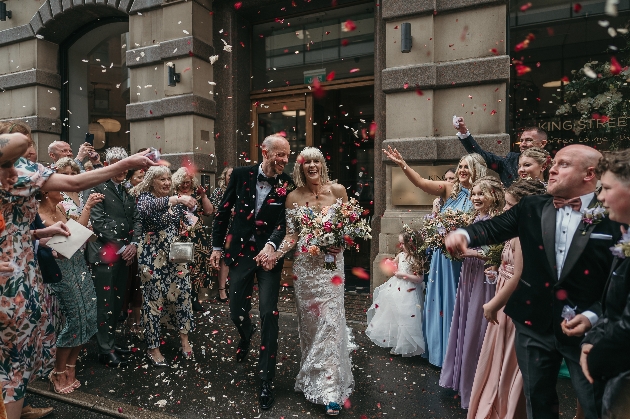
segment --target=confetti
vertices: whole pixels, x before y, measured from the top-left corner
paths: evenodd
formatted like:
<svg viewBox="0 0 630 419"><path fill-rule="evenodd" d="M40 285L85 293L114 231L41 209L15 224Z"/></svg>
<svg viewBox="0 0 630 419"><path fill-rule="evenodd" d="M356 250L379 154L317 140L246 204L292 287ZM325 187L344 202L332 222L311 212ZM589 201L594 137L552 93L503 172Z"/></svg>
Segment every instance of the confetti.
<svg viewBox="0 0 630 419"><path fill-rule="evenodd" d="M531 9L532 4L533 3L529 2L521 6L520 7L520 11L523 12L527 11L530 7Z"/></svg>
<svg viewBox="0 0 630 419"><path fill-rule="evenodd" d="M622 68L621 66L615 57L611 57L610 66L610 71L613 75L617 75L622 72Z"/></svg>
<svg viewBox="0 0 630 419"><path fill-rule="evenodd" d="M573 9L575 13L580 13L581 9L582 11L582 5L580 3L576 3L573 5Z"/></svg>

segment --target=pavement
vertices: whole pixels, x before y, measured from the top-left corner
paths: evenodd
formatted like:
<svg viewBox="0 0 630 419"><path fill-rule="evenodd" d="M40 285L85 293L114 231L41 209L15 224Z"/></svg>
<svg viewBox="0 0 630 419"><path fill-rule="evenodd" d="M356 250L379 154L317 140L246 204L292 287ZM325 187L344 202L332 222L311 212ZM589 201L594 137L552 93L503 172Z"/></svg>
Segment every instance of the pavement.
<svg viewBox="0 0 630 419"><path fill-rule="evenodd" d="M325 417L323 406L311 404L292 388L299 368L300 354L296 315L290 311L293 289L284 288L281 292L280 334L277 372L274 381L276 401L272 409L263 412L258 408L257 397L258 381L256 367L257 351L252 350L247 363L237 364L234 358L238 335L229 318L228 305L203 303L207 311L197 313L197 328L190 336L196 360L187 361L178 356L179 344L177 333L165 330L161 351L171 363L171 368L155 369L148 364L145 353L146 346L122 327L118 333L118 342L128 341L135 351L129 357L129 366L122 368L108 368L98 363L95 340L89 343L77 366L77 375L83 385L70 395L57 395L49 391L45 381L38 381L29 386L29 399L37 407L52 405L57 409L50 418L161 418L308 418ZM388 350L374 345L365 335L365 310L371 302L369 295L346 293L346 309L358 348L352 355L355 390L341 413L341 417L362 419L373 418L466 418L466 411L460 408L458 394L438 386L440 370L421 357L404 358L390 355ZM561 418L572 418L575 412L575 396L568 379L559 379L558 390L560 397ZM255 334L252 348L259 346L261 335ZM254 295L254 308L258 304Z"/></svg>

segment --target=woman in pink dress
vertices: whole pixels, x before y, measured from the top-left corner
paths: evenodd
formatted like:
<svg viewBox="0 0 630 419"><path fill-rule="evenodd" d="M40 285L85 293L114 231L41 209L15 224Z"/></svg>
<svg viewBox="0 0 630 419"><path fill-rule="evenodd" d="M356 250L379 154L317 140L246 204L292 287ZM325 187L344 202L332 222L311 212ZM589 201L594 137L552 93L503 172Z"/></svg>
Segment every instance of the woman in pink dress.
<svg viewBox="0 0 630 419"><path fill-rule="evenodd" d="M514 345L515 328L511 320L503 311L503 307L519 281L522 268L522 259L519 240L516 238L506 242L502 255L502 263L499 270L495 297L483 306L483 314L489 324L486 332L478 362L469 404L468 419L527 419L522 377L517 361ZM505 194L505 211L517 204L520 199L525 196L545 193L545 185L538 179L522 179L510 185Z"/></svg>

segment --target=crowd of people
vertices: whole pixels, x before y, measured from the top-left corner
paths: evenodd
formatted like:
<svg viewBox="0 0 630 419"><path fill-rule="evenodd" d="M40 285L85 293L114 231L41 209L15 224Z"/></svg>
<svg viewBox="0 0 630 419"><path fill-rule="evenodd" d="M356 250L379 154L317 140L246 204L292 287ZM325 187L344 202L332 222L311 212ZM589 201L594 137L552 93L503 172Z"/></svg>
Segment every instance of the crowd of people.
<svg viewBox="0 0 630 419"><path fill-rule="evenodd" d="M338 415L354 388L351 354L356 347L344 317L344 246L327 246L325 254L311 249L302 228L304 210L323 214L335 205L349 202L345 187L330 179L324 155L318 148L306 147L297 156L292 175L283 173L291 155L290 143L281 135L270 135L261 144L262 162L249 167L224 168L212 193L199 184L192 168L183 167L172 173L170 167L147 157L148 149L130 156L120 146L107 149L102 159L87 142L75 157L67 143L55 141L47 149L54 163L50 168L39 164L28 126L20 122L1 122L0 127L0 177L3 221L0 236L0 367L4 404L0 404L0 418L43 417L53 409L22 406L29 380L46 375L54 392L67 395L82 386L75 373L81 347L95 335L101 363L111 367L125 366L130 349L116 340L116 324L125 318L131 332L146 342L146 361L156 369L171 365L160 350L163 325L178 330L183 360L194 360L194 348L188 336L195 331L195 311L203 309L199 300L214 270L218 284L217 301L229 301L230 317L241 339L235 347L235 362L247 362L253 335L260 329L258 402L262 409L272 408L278 347L278 300L284 256L294 251L294 289L302 359L294 387L311 403L323 405L327 415ZM393 266L391 279L374 290L365 333L376 345L390 349L391 355L422 356L441 369L439 385L456 390L470 418L559 418L556 378L564 360L577 396L577 418L621 417L630 405L630 363L618 355L630 347L630 282L627 259L630 254L630 159L630 150L604 153L582 145L569 145L552 156L545 149L546 133L538 128L524 129L520 139L520 152L501 157L482 150L459 117L456 134L468 152L440 181L426 179L411 168L395 148L382 151L417 187L434 196L433 214L456 210L472 214L472 223L445 236L445 247L419 253L424 236L406 225L399 237L401 252L388 265ZM70 236L70 220L92 230L94 238L68 258L47 245L53 235ZM260 324L251 321L254 280L258 283ZM504 244L497 263L486 250L496 244ZM212 227L202 220L214 214Z"/></svg>

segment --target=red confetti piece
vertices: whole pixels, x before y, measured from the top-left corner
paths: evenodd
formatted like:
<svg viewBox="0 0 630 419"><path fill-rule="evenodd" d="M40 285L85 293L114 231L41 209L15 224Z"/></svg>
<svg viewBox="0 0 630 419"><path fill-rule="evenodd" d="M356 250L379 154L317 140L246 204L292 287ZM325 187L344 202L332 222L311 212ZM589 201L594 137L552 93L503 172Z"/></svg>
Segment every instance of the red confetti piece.
<svg viewBox="0 0 630 419"><path fill-rule="evenodd" d="M529 326L533 325L532 324L531 321L528 320L527 319L524 323Z"/></svg>
<svg viewBox="0 0 630 419"><path fill-rule="evenodd" d="M351 407L351 403L349 399L346 399L343 404L344 405L344 409L349 410Z"/></svg>
<svg viewBox="0 0 630 419"><path fill-rule="evenodd" d="M532 5L532 4L533 3L529 2L521 6L520 7L520 11L523 12L527 11Z"/></svg>
<svg viewBox="0 0 630 419"><path fill-rule="evenodd" d="M420 88L416 88L416 94L419 96L423 96L423 92Z"/></svg>
<svg viewBox="0 0 630 419"><path fill-rule="evenodd" d="M522 64L516 64L515 66L517 74L517 76L522 76L527 73L531 71L531 68Z"/></svg>
<svg viewBox="0 0 630 419"><path fill-rule="evenodd" d="M589 270L585 270L584 273L585 275L589 275Z"/></svg>
<svg viewBox="0 0 630 419"><path fill-rule="evenodd" d="M346 39L342 39L341 44L344 47L349 45L349 41Z"/></svg>
<svg viewBox="0 0 630 419"><path fill-rule="evenodd" d="M556 292L556 298L559 300L566 300L567 298L567 291L562 289Z"/></svg>
<svg viewBox="0 0 630 419"><path fill-rule="evenodd" d="M352 20L348 19L344 24L345 30L349 32L356 30L356 25Z"/></svg>
<svg viewBox="0 0 630 419"><path fill-rule="evenodd" d="M582 9L582 5L579 3L575 3L573 7L574 12L579 14Z"/></svg>
<svg viewBox="0 0 630 419"><path fill-rule="evenodd" d="M301 155L299 155L296 160L297 163L299 164L303 164L305 160L305 158Z"/></svg>
<svg viewBox="0 0 630 419"><path fill-rule="evenodd" d="M340 276L336 275L332 277L331 281L333 285L339 285L343 284L343 280Z"/></svg>
<svg viewBox="0 0 630 419"><path fill-rule="evenodd" d="M358 68L354 68L349 71L351 73L359 72L361 70Z"/></svg>
<svg viewBox="0 0 630 419"><path fill-rule="evenodd" d="M352 271L352 274L361 279L368 280L369 278L370 277L368 272L364 269L360 267L353 267L351 273Z"/></svg>
<svg viewBox="0 0 630 419"><path fill-rule="evenodd" d="M317 99L322 99L325 95L325 91L321 86L320 82L316 77L313 82L312 88L313 96Z"/></svg>
<svg viewBox="0 0 630 419"><path fill-rule="evenodd" d="M499 55L499 53L497 49L496 48L492 48L491 50L490 48L490 52L491 52L495 55Z"/></svg>
<svg viewBox="0 0 630 419"><path fill-rule="evenodd" d="M394 260L387 258L383 258L379 264L379 266L384 275L391 277L398 269L398 267Z"/></svg>
<svg viewBox="0 0 630 419"><path fill-rule="evenodd" d="M237 11L238 10L242 7L242 2L237 2L235 4L234 2L234 7Z"/></svg>
<svg viewBox="0 0 630 419"><path fill-rule="evenodd" d="M622 72L622 68L621 66L615 57L611 57L610 66L610 70L613 75L617 75Z"/></svg>
<svg viewBox="0 0 630 419"><path fill-rule="evenodd" d="M496 110L492 110L490 114L490 115L494 115L498 112Z"/></svg>
<svg viewBox="0 0 630 419"><path fill-rule="evenodd" d="M569 83L569 78L567 76L563 76L561 79L561 81L565 83Z"/></svg>
<svg viewBox="0 0 630 419"><path fill-rule="evenodd" d="M333 81L335 78L335 71L331 71L326 77L326 80L329 81Z"/></svg>

